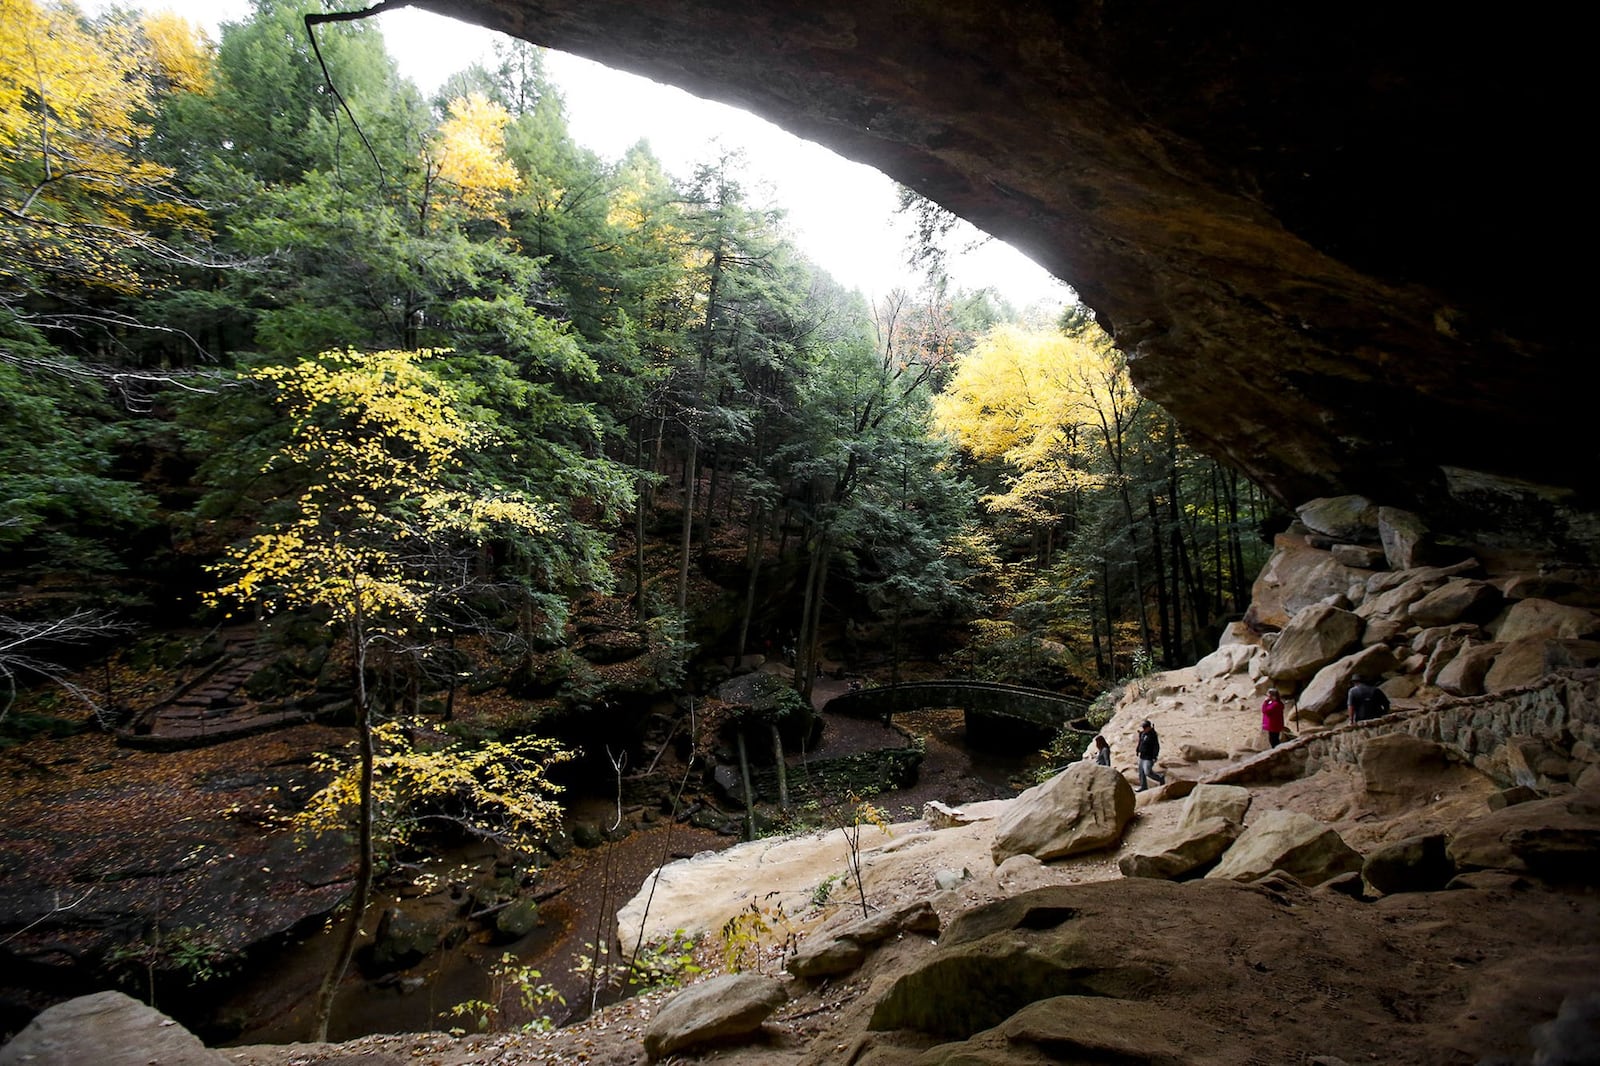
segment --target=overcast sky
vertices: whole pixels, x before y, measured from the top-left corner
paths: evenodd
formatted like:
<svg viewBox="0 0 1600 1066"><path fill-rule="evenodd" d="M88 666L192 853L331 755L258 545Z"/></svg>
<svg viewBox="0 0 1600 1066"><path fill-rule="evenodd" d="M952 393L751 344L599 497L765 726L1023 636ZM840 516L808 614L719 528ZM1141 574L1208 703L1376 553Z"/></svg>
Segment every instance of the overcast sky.
<svg viewBox="0 0 1600 1066"><path fill-rule="evenodd" d="M907 227L894 214L896 199L893 182L878 172L797 138L747 113L566 54L551 52L546 70L561 89L573 138L608 160L617 160L629 146L644 138L670 173L687 178L696 163L714 158L713 140L728 149L742 149L747 159L747 193L754 201L782 207L797 245L839 280L874 297L896 287L914 288L917 280L904 264ZM475 60L492 58L493 43L504 35L407 7L374 18L402 72L427 93ZM970 251L964 250L983 236L968 226L966 238L956 237L949 266L954 283L971 289L989 285L1020 308L1042 301L1057 304L1070 300L1070 290L1009 246L993 239ZM249 0L123 0L129 7L177 11L217 39L221 22L243 20L250 14ZM84 0L81 6L92 12L110 6L111 0Z"/></svg>

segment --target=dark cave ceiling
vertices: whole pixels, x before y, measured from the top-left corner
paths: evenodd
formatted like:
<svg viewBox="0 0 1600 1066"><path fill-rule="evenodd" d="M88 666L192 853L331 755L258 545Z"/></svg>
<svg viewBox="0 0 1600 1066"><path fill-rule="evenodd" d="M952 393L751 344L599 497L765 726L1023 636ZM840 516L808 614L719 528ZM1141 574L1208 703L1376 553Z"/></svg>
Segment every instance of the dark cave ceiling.
<svg viewBox="0 0 1600 1066"><path fill-rule="evenodd" d="M1553 17L1434 15L1411 5L1196 4L1188 0L1089 3L715 0L422 0L419 5L742 107L882 171L1021 249L1075 288L1127 353L1139 388L1172 411L1199 445L1246 470L1286 503L1350 491L1421 510L1442 526L1570 556L1595 556L1596 437L1583 422L1591 403L1578 352L1583 225L1575 153L1579 34Z"/></svg>

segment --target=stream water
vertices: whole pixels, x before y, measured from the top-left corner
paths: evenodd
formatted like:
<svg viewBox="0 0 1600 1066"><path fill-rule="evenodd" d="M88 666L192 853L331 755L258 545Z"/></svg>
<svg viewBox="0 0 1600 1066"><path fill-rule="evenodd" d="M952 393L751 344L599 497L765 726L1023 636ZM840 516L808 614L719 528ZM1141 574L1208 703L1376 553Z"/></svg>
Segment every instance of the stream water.
<svg viewBox="0 0 1600 1066"><path fill-rule="evenodd" d="M483 931L472 932L462 914L465 892L490 878L497 856L491 848L470 845L434 856L421 865L421 878L439 887L429 894L385 892L374 898L369 927L386 908L401 907L411 920L444 928L443 946L415 967L376 981L353 974L339 995L329 1036L336 1041L373 1033L477 1028L478 1014L452 1016L451 1007L471 1001L499 1002L503 1007L494 1027L523 1024L533 1016L519 1006L517 990L492 974L504 956L537 970L563 1001L546 1003L534 1011L558 1025L585 1015L596 996L578 961L593 954L593 944L609 939L610 919L656 866L665 861L732 845L736 840L707 830L662 822L596 849L577 849L542 870L535 892L541 897L538 926L521 939L499 943ZM896 723L924 740L925 754L915 786L873 797L895 819L915 818L929 799L958 804L1016 794L1015 782L1031 767L1031 758L968 750L960 710L927 710L897 716ZM217 1013L220 1028L233 1033L230 1044L285 1043L305 1039L314 993L329 965L337 939L337 922L291 945L239 985ZM568 816L572 822L608 823L615 817L615 807L600 798L576 801ZM842 719L831 726L835 742L848 742L851 722Z"/></svg>

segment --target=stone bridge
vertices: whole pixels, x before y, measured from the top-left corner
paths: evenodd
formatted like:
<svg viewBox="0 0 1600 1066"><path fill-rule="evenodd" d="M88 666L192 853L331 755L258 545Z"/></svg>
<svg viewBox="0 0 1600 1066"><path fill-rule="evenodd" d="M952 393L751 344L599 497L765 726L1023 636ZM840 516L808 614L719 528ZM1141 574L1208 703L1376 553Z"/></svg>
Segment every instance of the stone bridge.
<svg viewBox="0 0 1600 1066"><path fill-rule="evenodd" d="M856 690L831 699L823 708L825 712L860 717L890 718L896 714L931 708L961 708L964 712L968 744L983 747L1012 748L1019 743L1039 747L1059 730L1087 714L1090 701L1045 690L993 682L947 680L904 683Z"/></svg>

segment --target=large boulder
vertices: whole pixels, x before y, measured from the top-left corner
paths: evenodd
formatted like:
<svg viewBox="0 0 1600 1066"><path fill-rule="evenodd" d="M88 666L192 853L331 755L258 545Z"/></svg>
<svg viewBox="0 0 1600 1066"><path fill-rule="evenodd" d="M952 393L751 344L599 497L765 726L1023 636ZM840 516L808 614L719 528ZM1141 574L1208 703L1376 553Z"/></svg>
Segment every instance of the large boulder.
<svg viewBox="0 0 1600 1066"><path fill-rule="evenodd" d="M1260 645L1240 644L1225 644L1196 663L1193 668L1197 676L1203 680L1216 680L1247 670L1253 661L1260 653Z"/></svg>
<svg viewBox="0 0 1600 1066"><path fill-rule="evenodd" d="M1362 746L1358 758L1358 766L1363 788L1370 802L1384 810L1399 810L1428 799L1441 787L1442 775L1449 773L1453 765L1449 751L1438 743L1403 733L1390 733L1371 738Z"/></svg>
<svg viewBox="0 0 1600 1066"><path fill-rule="evenodd" d="M1500 590L1486 581L1458 577L1449 581L1409 605L1408 616L1411 622L1422 627L1445 626L1462 621L1471 622L1486 622L1498 612L1502 601Z"/></svg>
<svg viewBox="0 0 1600 1066"><path fill-rule="evenodd" d="M1254 631L1282 629L1302 609L1348 593L1353 584L1359 583L1359 574L1334 559L1328 552L1312 548L1302 538L1281 533L1275 540L1274 552L1252 586L1251 602L1243 621Z"/></svg>
<svg viewBox="0 0 1600 1066"><path fill-rule="evenodd" d="M438 948L445 926L440 921L417 917L399 908L388 908L381 916L372 942L367 951L366 958L367 965L374 973L386 973L413 966Z"/></svg>
<svg viewBox="0 0 1600 1066"><path fill-rule="evenodd" d="M1316 604L1305 608L1296 613L1280 634L1268 657L1267 672L1276 681L1284 683L1301 681L1311 677L1322 667L1339 658L1359 643L1363 622L1354 613L1326 604Z"/></svg>
<svg viewBox="0 0 1600 1066"><path fill-rule="evenodd" d="M1220 857L1240 835L1242 828L1238 822L1214 815L1179 827L1165 836L1141 845L1139 849L1119 858L1118 867L1124 876L1176 880L1200 874Z"/></svg>
<svg viewBox="0 0 1600 1066"><path fill-rule="evenodd" d="M788 971L798 977L813 978L849 973L860 966L872 946L902 932L937 933L941 927L938 914L926 899L913 902L850 921L835 929L823 928L806 938L787 963Z"/></svg>
<svg viewBox="0 0 1600 1066"><path fill-rule="evenodd" d="M1395 669L1398 665L1393 654L1385 645L1374 645L1363 649L1359 653L1343 658L1320 669L1297 698L1297 709L1305 717L1323 721L1345 712L1348 689L1361 677L1377 678Z"/></svg>
<svg viewBox="0 0 1600 1066"><path fill-rule="evenodd" d="M1370 592L1356 609L1357 616L1369 622L1389 620L1409 621L1409 607L1442 585L1447 578L1427 570L1409 572L1404 579L1374 595Z"/></svg>
<svg viewBox="0 0 1600 1066"><path fill-rule="evenodd" d="M1250 792L1247 788L1233 785L1201 784L1195 787L1186 800L1179 821L1180 829L1200 824L1212 818L1220 818L1241 827L1252 800Z"/></svg>
<svg viewBox="0 0 1600 1066"><path fill-rule="evenodd" d="M1325 497L1314 499L1300 506L1297 511L1300 521L1310 530L1338 541L1357 544L1377 542L1379 538L1378 509L1371 500L1359 495L1346 495L1335 497Z"/></svg>
<svg viewBox="0 0 1600 1066"><path fill-rule="evenodd" d="M148 1066L154 1062L166 1066L228 1066L229 1059L220 1052L207 1049L199 1039L164 1014L117 991L105 991L61 1002L41 1012L14 1038L0 1049L0 1066Z"/></svg>
<svg viewBox="0 0 1600 1066"><path fill-rule="evenodd" d="M1554 670L1577 667L1589 667L1600 663L1600 642L1589 640L1555 640L1539 637L1527 637L1505 644L1482 681L1486 692L1495 693L1532 684Z"/></svg>
<svg viewBox="0 0 1600 1066"><path fill-rule="evenodd" d="M1274 810L1266 813L1248 827L1223 856L1221 862L1205 876L1210 879L1254 881L1277 869L1309 885L1317 885L1340 874L1359 870L1362 864L1361 855L1348 846L1334 829L1303 813L1286 810Z"/></svg>
<svg viewBox="0 0 1600 1066"><path fill-rule="evenodd" d="M652 1063L682 1049L712 1042L727 1042L757 1032L769 1015L788 1000L788 993L780 981L757 974L737 973L722 975L692 986L666 1002L646 1028L643 1039L647 1056Z"/></svg>
<svg viewBox="0 0 1600 1066"><path fill-rule="evenodd" d="M897 978L877 1003L867 1025L872 1031L910 1029L960 1040L999 1024L1030 1002L1058 995L1086 995L1134 1000L1144 999L1160 981L1158 970L1142 960L1128 958L1129 944L1079 932L1080 921L1114 905L1105 890L1082 893L1064 885L1027 891L962 913L950 923L935 953L919 961L912 970Z"/></svg>
<svg viewBox="0 0 1600 1066"><path fill-rule="evenodd" d="M1438 890L1444 888L1457 871L1447 852L1447 839L1443 833L1421 835L1382 845L1366 856L1362 866L1362 879L1368 886L1384 894Z"/></svg>
<svg viewBox="0 0 1600 1066"><path fill-rule="evenodd" d="M1410 511L1391 507L1380 507L1378 511L1378 532L1389 567L1394 570L1409 570L1426 562L1431 538L1427 527L1419 516Z"/></svg>
<svg viewBox="0 0 1600 1066"><path fill-rule="evenodd" d="M1504 646L1498 642L1481 644L1467 641L1457 652L1435 675L1433 682L1438 688L1457 696L1481 695L1485 690L1485 680L1498 655Z"/></svg>
<svg viewBox="0 0 1600 1066"><path fill-rule="evenodd" d="M1496 640L1505 643L1536 637L1551 639L1580 639L1600 632L1600 615L1580 607L1570 606L1543 599L1531 598L1515 602L1489 624L1488 629Z"/></svg>
<svg viewBox="0 0 1600 1066"><path fill-rule="evenodd" d="M1017 797L996 826L992 855L997 866L1013 855L1030 854L1045 861L1106 847L1119 840L1136 807L1136 796L1125 778L1113 769L1090 763L1077 763L1042 784L1030 788Z"/></svg>
<svg viewBox="0 0 1600 1066"><path fill-rule="evenodd" d="M1447 847L1450 860L1462 870L1492 869L1534 874L1549 880L1593 885L1600 876L1600 791L1578 790L1566 795L1516 804L1490 813L1458 830Z"/></svg>

